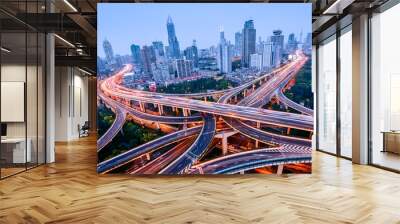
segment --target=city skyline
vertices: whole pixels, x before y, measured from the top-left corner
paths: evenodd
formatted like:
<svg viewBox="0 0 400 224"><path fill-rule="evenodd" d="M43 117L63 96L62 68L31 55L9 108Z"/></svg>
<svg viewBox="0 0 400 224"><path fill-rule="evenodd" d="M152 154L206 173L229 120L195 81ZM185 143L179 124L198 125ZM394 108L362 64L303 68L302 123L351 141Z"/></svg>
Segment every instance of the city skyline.
<svg viewBox="0 0 400 224"><path fill-rule="evenodd" d="M311 26L311 13L306 13L311 10L310 4L302 4L303 10L298 10L298 5L290 4L263 4L257 3L257 7L252 4L203 4L194 6L193 4L148 4L99 4L99 9L100 15L98 19L98 26L100 30L98 38L98 56L103 57L105 56L104 50L102 44L104 40L108 40L112 45L115 54L124 55L131 55L130 49L131 43L139 46L150 45L155 41L162 41L163 45L168 47L167 21L170 15L175 26L175 30L177 38L180 44L180 50L192 45L193 40L195 40L199 49L208 48L211 46L217 46L219 39L219 34L222 28L224 31L226 39L232 43L235 41L235 33L241 31L246 20L252 19L254 22L254 26L257 31L257 42L260 36L264 42L272 34L273 30L281 29L286 37L293 32L297 38L303 31L303 40ZM207 16L201 16L191 13L195 6L197 11L207 10ZM130 29L124 28L124 35L120 35L115 30L122 27L134 27L138 29ZM147 20L142 20L151 12L156 13L160 16ZM136 30L141 30L140 35L129 34ZM282 17L282 10L279 14L275 13L281 9L288 14ZM216 13L223 5L224 13ZM280 24L274 24L269 21L280 21ZM296 19L296 23L291 23L292 19ZM211 21L211 17L214 17L215 14L215 19ZM231 14L235 14L234 19ZM204 32L205 28L209 32ZM274 20L275 17L280 19ZM195 21L202 21L201 23Z"/></svg>

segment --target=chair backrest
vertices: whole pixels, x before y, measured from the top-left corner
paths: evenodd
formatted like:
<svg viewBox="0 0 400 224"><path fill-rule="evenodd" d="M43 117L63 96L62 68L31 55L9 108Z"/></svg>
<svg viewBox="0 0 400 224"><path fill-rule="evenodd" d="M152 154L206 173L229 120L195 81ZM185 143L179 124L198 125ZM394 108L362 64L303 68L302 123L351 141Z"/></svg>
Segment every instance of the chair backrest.
<svg viewBox="0 0 400 224"><path fill-rule="evenodd" d="M89 121L85 121L84 126L83 124L82 128L89 129L90 127L90 125Z"/></svg>

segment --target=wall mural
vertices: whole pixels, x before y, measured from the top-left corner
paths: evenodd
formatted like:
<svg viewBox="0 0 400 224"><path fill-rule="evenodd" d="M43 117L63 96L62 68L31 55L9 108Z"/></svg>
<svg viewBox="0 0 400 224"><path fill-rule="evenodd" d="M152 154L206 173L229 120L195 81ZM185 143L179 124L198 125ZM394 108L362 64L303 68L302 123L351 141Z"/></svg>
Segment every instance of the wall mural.
<svg viewBox="0 0 400 224"><path fill-rule="evenodd" d="M311 140L313 133L313 96L311 82L311 4L266 4L262 3L220 4L170 4L100 3L98 7L98 136L97 144L98 158L97 172L101 173L150 174L216 174L259 173L263 174L284 173L311 173Z"/></svg>

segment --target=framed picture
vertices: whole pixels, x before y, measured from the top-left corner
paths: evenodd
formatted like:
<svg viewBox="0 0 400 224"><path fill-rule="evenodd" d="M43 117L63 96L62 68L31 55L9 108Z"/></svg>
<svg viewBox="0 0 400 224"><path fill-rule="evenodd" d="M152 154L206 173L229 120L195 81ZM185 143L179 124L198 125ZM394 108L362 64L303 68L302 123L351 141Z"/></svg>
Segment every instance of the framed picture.
<svg viewBox="0 0 400 224"><path fill-rule="evenodd" d="M102 174L109 173L177 175L259 173L263 174L284 173L311 173L311 150L313 130L313 96L311 82L311 4L223 3L100 3L98 7L98 160L97 171Z"/></svg>

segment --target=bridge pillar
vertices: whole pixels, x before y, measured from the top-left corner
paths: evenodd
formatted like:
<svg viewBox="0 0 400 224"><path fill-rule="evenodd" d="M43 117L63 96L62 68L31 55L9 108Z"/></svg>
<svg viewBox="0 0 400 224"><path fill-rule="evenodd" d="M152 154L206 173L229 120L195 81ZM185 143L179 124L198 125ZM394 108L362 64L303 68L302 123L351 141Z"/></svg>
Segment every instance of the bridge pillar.
<svg viewBox="0 0 400 224"><path fill-rule="evenodd" d="M256 140L255 143L255 147L258 148L259 146L259 140ZM257 122L256 125L259 130L261 127L261 126L260 122Z"/></svg>
<svg viewBox="0 0 400 224"><path fill-rule="evenodd" d="M280 165L278 165L277 174L278 175L282 175L284 165L282 164Z"/></svg>
<svg viewBox="0 0 400 224"><path fill-rule="evenodd" d="M205 102L207 102L207 96L205 96L204 99Z"/></svg>
<svg viewBox="0 0 400 224"><path fill-rule="evenodd" d="M160 129L160 126L159 122L156 122L156 128L159 129Z"/></svg>
<svg viewBox="0 0 400 224"><path fill-rule="evenodd" d="M143 102L139 101L140 109L142 112L145 112L145 104Z"/></svg>
<svg viewBox="0 0 400 224"><path fill-rule="evenodd" d="M261 78L259 82L260 86L261 86L263 81Z"/></svg>
<svg viewBox="0 0 400 224"><path fill-rule="evenodd" d="M240 175L241 173L243 176L244 172L245 171L240 171Z"/></svg>
<svg viewBox="0 0 400 224"><path fill-rule="evenodd" d="M239 102L238 101L238 96L236 94L235 96L234 100L235 98L235 103Z"/></svg>
<svg viewBox="0 0 400 224"><path fill-rule="evenodd" d="M160 116L163 115L164 111L163 110L163 106L160 104L156 105L158 106L158 109Z"/></svg>
<svg viewBox="0 0 400 224"><path fill-rule="evenodd" d="M247 93L247 89L244 89L243 96L246 97Z"/></svg>
<svg viewBox="0 0 400 224"><path fill-rule="evenodd" d="M287 129L287 135L290 135L291 128L289 126Z"/></svg>
<svg viewBox="0 0 400 224"><path fill-rule="evenodd" d="M145 157L146 155L146 160L150 161L149 160L151 159L150 154L151 153L146 153Z"/></svg>
<svg viewBox="0 0 400 224"><path fill-rule="evenodd" d="M200 174L204 174L204 172L202 168L203 167L199 167L196 169L198 169Z"/></svg>
<svg viewBox="0 0 400 224"><path fill-rule="evenodd" d="M256 86L254 83L252 87L254 92L254 89L255 91Z"/></svg>
<svg viewBox="0 0 400 224"><path fill-rule="evenodd" d="M183 112L183 115L186 117L190 115L190 110L188 109L182 108Z"/></svg>
<svg viewBox="0 0 400 224"><path fill-rule="evenodd" d="M281 104L279 99L276 95L275 97L276 102L279 106Z"/></svg>
<svg viewBox="0 0 400 224"><path fill-rule="evenodd" d="M183 114L186 118L188 116L188 112L187 109L183 108L182 107ZM183 129L186 130L187 128L187 123L186 121L183 125Z"/></svg>
<svg viewBox="0 0 400 224"><path fill-rule="evenodd" d="M225 156L227 154L228 148L228 137L224 135L222 139L222 154Z"/></svg>

